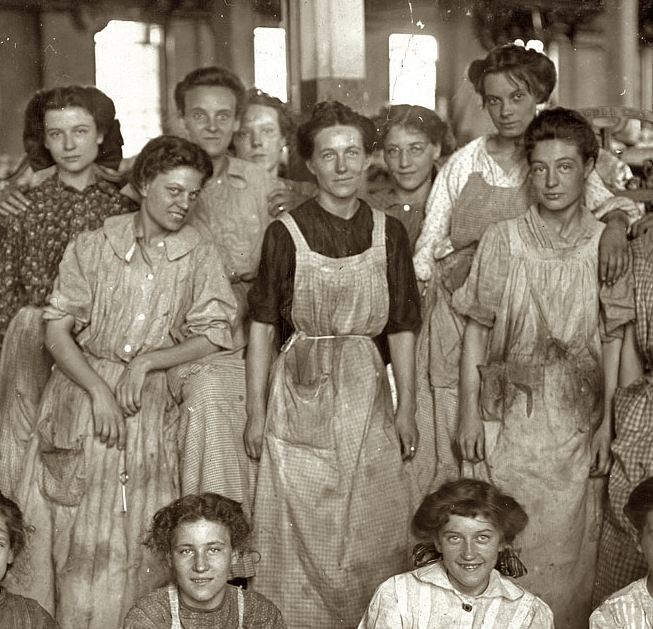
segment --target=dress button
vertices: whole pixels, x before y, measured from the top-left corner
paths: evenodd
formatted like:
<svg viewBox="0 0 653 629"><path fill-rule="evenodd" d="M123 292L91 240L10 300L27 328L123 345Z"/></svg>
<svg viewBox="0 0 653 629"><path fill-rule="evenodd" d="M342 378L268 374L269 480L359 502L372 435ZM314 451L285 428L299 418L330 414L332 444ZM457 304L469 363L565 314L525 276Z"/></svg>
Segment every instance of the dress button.
<svg viewBox="0 0 653 629"><path fill-rule="evenodd" d="M129 344L127 344L124 346L124 350L126 353L130 353L132 350L132 346Z"/></svg>
<svg viewBox="0 0 653 629"><path fill-rule="evenodd" d="M402 207L403 211L407 212L411 210L411 206L408 204L404 204Z"/></svg>
<svg viewBox="0 0 653 629"><path fill-rule="evenodd" d="M471 612L472 610L472 605L471 605L467 603L463 603L462 605L462 609L466 612Z"/></svg>
<svg viewBox="0 0 653 629"><path fill-rule="evenodd" d="M163 247L165 243L163 242L165 241L161 241L157 243L157 247Z"/></svg>
<svg viewBox="0 0 653 629"><path fill-rule="evenodd" d="M137 318L139 321L143 321L145 318L145 314L141 313L137 315Z"/></svg>
<svg viewBox="0 0 653 629"><path fill-rule="evenodd" d="M152 280L154 279L154 275L152 273L148 273L146 276L147 281L148 280Z"/></svg>

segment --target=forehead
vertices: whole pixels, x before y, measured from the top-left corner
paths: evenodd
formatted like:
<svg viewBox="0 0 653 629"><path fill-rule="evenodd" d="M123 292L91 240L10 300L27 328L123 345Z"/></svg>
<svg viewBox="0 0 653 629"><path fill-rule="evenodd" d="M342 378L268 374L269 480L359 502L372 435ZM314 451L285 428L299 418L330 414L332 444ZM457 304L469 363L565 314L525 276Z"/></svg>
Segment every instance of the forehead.
<svg viewBox="0 0 653 629"><path fill-rule="evenodd" d="M242 122L244 125L251 124L273 124L279 129L279 119L277 110L274 108L269 106L257 104L253 104L248 106L243 118Z"/></svg>
<svg viewBox="0 0 653 629"><path fill-rule="evenodd" d="M501 72L499 73L491 73L485 76L483 80L484 91L486 96L503 96L508 95L518 90L529 91L528 85L523 80L506 73Z"/></svg>
<svg viewBox="0 0 653 629"><path fill-rule="evenodd" d="M181 166L162 172L158 173L154 179L164 185L170 183L175 183L175 184L190 188L200 188L203 175L197 169L187 166Z"/></svg>
<svg viewBox="0 0 653 629"><path fill-rule="evenodd" d="M337 125L321 129L316 135L314 139L315 150L320 151L331 148L357 147L363 149L363 141L361 131L356 127L345 125Z"/></svg>
<svg viewBox="0 0 653 629"><path fill-rule="evenodd" d="M558 139L549 139L536 142L531 153L531 162L536 161L555 161L561 159L567 159L582 162L582 157L577 145L570 141Z"/></svg>
<svg viewBox="0 0 653 629"><path fill-rule="evenodd" d="M233 91L226 87L222 86L198 86L192 88L186 92L184 99L186 110L198 109L211 110L230 110L235 111L236 107L236 96Z"/></svg>
<svg viewBox="0 0 653 629"><path fill-rule="evenodd" d="M184 522L178 525L174 532L173 545L185 545L200 546L211 542L220 541L224 543L231 543L231 536L229 528L220 522L211 521L204 519L191 522Z"/></svg>
<svg viewBox="0 0 653 629"><path fill-rule="evenodd" d="M44 124L46 128L83 125L95 125L94 117L83 107L74 107L66 107L62 109L51 109L46 111L44 115Z"/></svg>
<svg viewBox="0 0 653 629"><path fill-rule="evenodd" d="M495 525L484 515L470 516L450 515L448 520L441 530L443 532L457 532L463 534L474 534L482 531L486 531L490 530L494 532L499 532Z"/></svg>
<svg viewBox="0 0 653 629"><path fill-rule="evenodd" d="M421 142L426 143L430 142L428 136L423 132L414 128L408 127L401 125L393 125L385 136L385 144L409 144L417 142Z"/></svg>

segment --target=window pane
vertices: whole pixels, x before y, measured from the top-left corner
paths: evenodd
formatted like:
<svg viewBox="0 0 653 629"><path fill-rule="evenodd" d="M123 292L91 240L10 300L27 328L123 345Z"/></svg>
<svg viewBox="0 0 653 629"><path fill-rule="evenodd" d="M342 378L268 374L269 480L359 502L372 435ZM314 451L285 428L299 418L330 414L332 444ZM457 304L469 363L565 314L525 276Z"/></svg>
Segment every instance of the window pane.
<svg viewBox="0 0 653 629"><path fill-rule="evenodd" d="M287 70L285 28L257 27L254 31L254 53L255 75L255 87L285 102L287 101Z"/></svg>
<svg viewBox="0 0 653 629"><path fill-rule="evenodd" d="M95 34L96 86L114 100L124 140L123 152L125 156L136 155L148 140L161 134L160 69L160 47L162 43L161 26L137 22L113 20L101 31Z"/></svg>
<svg viewBox="0 0 653 629"><path fill-rule="evenodd" d="M435 109L436 71L436 63L438 55L437 42L435 37L429 35L391 34L389 38L389 98L391 104L399 104L403 103L423 106L431 109Z"/></svg>

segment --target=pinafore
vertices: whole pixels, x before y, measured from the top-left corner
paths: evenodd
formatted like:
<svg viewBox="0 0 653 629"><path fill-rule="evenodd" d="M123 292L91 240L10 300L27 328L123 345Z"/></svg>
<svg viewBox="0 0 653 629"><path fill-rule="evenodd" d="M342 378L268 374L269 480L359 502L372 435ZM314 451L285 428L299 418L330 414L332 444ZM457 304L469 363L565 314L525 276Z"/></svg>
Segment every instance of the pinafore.
<svg viewBox="0 0 653 629"><path fill-rule="evenodd" d="M420 473L420 489L426 492L433 491L446 481L460 477L460 461L453 448L458 424L458 397L459 367L465 319L451 308L452 293L465 282L477 244L488 226L501 220L521 216L528 209L528 195L526 183L516 188L494 186L487 183L479 173L471 173L452 212L451 238L455 251L436 264L423 319L424 323L417 341L417 420L420 433L427 433L423 427L435 421L435 455L422 441L415 462L423 471L422 458L428 454L435 459L434 480L427 485L423 481L424 476Z"/></svg>
<svg viewBox="0 0 653 629"><path fill-rule="evenodd" d="M556 626L562 629L587 628L602 514L602 479L589 479L591 437L600 420L602 368L599 329L598 244L603 225L597 221L591 228L591 236L572 246L540 247L531 243L538 240L531 211L526 218L506 222L510 245L510 268L489 343L489 358L481 373L480 403L486 439L485 461L474 467L479 474L514 497L525 509L530 521L516 542L529 573L520 579L520 585L543 599L554 611ZM526 243L522 231L532 230Z"/></svg>
<svg viewBox="0 0 653 629"><path fill-rule="evenodd" d="M291 214L280 217L292 237L297 251L292 313L295 332L273 364L263 446L254 511L255 546L262 556L253 587L275 602L290 629L327 629L356 627L376 587L389 576L407 570L410 545L409 523L414 509L414 490L410 468L402 463L385 367L373 339L382 331L388 318L389 304L384 214L372 209L374 225L371 247L359 255L332 259L311 250Z"/></svg>

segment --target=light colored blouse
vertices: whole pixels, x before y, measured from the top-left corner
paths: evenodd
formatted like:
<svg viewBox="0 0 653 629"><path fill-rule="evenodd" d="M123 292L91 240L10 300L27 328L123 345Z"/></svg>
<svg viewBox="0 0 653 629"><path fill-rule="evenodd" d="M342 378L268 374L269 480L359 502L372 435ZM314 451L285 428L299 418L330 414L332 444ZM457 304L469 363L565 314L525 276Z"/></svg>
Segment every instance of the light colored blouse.
<svg viewBox="0 0 653 629"><path fill-rule="evenodd" d="M425 281L429 280L436 260L444 258L454 250L450 238L452 212L471 174L478 173L490 186L517 188L524 184L529 172L527 161L523 159L515 163L509 172L504 171L489 153L487 147L487 141L492 136L483 136L471 142L453 154L438 174L426 203L426 215L420 236L416 244L416 252L413 259L417 279ZM606 188L597 172L593 169L585 185L584 205L599 219L615 209L620 209L628 215L631 224L641 216L641 210L632 200L622 197L616 197Z"/></svg>
<svg viewBox="0 0 653 629"><path fill-rule="evenodd" d="M527 629L553 629L553 615L548 605L534 595L527 592L494 569L491 574L489 584L485 592L476 597L464 595L452 586L441 561L412 571L394 576L384 582L376 591L358 629Z"/></svg>
<svg viewBox="0 0 653 629"><path fill-rule="evenodd" d="M634 582L612 595L593 612L590 618L590 629L653 629L653 599L647 588L648 575Z"/></svg>

